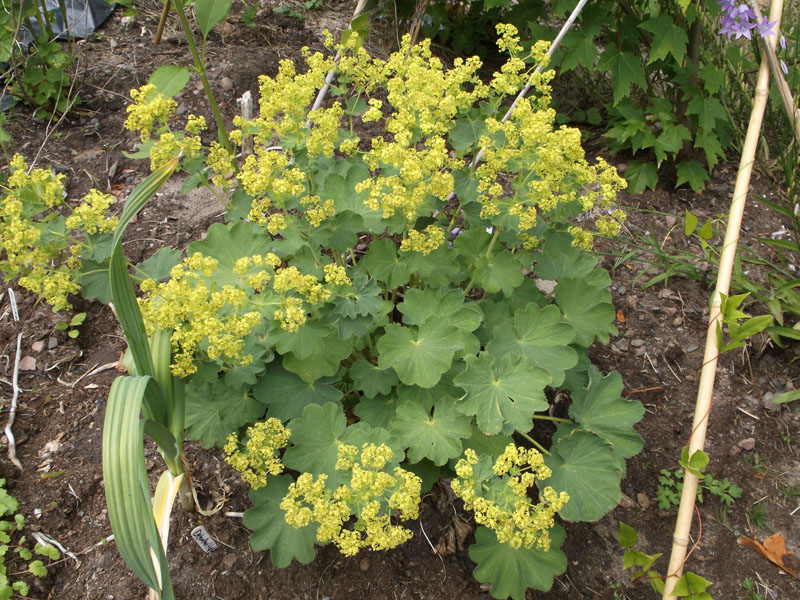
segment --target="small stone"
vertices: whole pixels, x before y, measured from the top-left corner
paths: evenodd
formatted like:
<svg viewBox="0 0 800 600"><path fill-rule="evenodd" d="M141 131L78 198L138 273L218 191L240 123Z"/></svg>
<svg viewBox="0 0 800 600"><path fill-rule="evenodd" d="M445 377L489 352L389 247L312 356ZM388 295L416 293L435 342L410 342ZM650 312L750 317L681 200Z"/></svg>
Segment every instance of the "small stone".
<svg viewBox="0 0 800 600"><path fill-rule="evenodd" d="M668 298L673 295L673 291L668 288L663 288L665 289L660 290L658 294L658 297L663 299Z"/></svg>
<svg viewBox="0 0 800 600"><path fill-rule="evenodd" d="M695 351L700 347L696 345L691 345L686 348L686 354L691 353Z"/></svg>
<svg viewBox="0 0 800 600"><path fill-rule="evenodd" d="M755 438L751 437L740 440L736 445L743 450L749 451L754 449L755 445Z"/></svg>
<svg viewBox="0 0 800 600"><path fill-rule="evenodd" d="M621 494L620 505L624 508L633 508L637 505L630 497L623 492Z"/></svg>
<svg viewBox="0 0 800 600"><path fill-rule="evenodd" d="M231 91L233 88L233 84L232 80L228 77L227 76L223 76L220 81L220 84L223 90L227 91Z"/></svg>
<svg viewBox="0 0 800 600"><path fill-rule="evenodd" d="M644 346L645 343L644 340L638 338L636 339L631 340L630 345L634 347L639 347Z"/></svg>
<svg viewBox="0 0 800 600"><path fill-rule="evenodd" d="M36 370L37 364L36 359L30 356L25 356L20 360L19 365L19 371L31 371Z"/></svg>
<svg viewBox="0 0 800 600"><path fill-rule="evenodd" d="M627 291L627 287L624 285L620 285L617 291L618 291L619 295L625 295Z"/></svg>
<svg viewBox="0 0 800 600"><path fill-rule="evenodd" d="M624 336L627 338L631 338L635 336L635 334L634 330L630 329L627 329L625 332Z"/></svg>
<svg viewBox="0 0 800 600"><path fill-rule="evenodd" d="M651 502L647 495L640 491L637 495L637 500L639 504L642 508L646 510L651 506Z"/></svg>
<svg viewBox="0 0 800 600"><path fill-rule="evenodd" d="M629 348L629 344L627 340L625 338L621 338L614 343L614 347L620 351L622 352L626 352Z"/></svg>
<svg viewBox="0 0 800 600"><path fill-rule="evenodd" d="M222 561L225 570L231 570L235 564L238 558L237 554L231 553L226 554Z"/></svg>
<svg viewBox="0 0 800 600"><path fill-rule="evenodd" d="M359 568L362 572L366 572L369 570L370 566L370 562L369 558L365 557L360 560L359 564Z"/></svg>
<svg viewBox="0 0 800 600"><path fill-rule="evenodd" d="M44 341L37 341L33 343L31 347L32 351L37 353L41 352L44 347Z"/></svg>
<svg viewBox="0 0 800 600"><path fill-rule="evenodd" d="M679 315L674 318L672 323L674 327L675 326L678 326L682 324L683 323L683 319L682 316Z"/></svg>
<svg viewBox="0 0 800 600"><path fill-rule="evenodd" d="M48 338L48 349L51 350L57 347L58 345L58 340L54 337L52 336Z"/></svg>
<svg viewBox="0 0 800 600"><path fill-rule="evenodd" d="M766 392L762 399L762 404L765 409L769 412L775 414L779 413L781 409L781 405L776 403L772 402L772 400L775 396L775 394L771 392Z"/></svg>
<svg viewBox="0 0 800 600"><path fill-rule="evenodd" d="M670 228L674 226L675 225L677 221L676 217L671 215L667 215L665 218L665 222L667 227Z"/></svg>
<svg viewBox="0 0 800 600"><path fill-rule="evenodd" d="M629 295L626 299L626 303L633 309L637 308L638 302L638 296L633 295Z"/></svg>

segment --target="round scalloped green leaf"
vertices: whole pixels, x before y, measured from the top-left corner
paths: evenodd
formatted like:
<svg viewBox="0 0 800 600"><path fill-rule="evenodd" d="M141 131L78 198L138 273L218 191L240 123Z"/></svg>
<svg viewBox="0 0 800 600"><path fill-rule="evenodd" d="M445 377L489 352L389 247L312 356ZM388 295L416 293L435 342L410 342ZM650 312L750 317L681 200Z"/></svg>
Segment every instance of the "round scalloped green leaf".
<svg viewBox="0 0 800 600"><path fill-rule="evenodd" d="M615 311L608 290L587 284L585 280L573 278L563 278L555 289L555 300L562 312L565 320L576 330L575 343L587 347L597 338L602 343L606 345L609 341L609 335L618 333L616 328L613 324L615 317Z"/></svg>
<svg viewBox="0 0 800 600"><path fill-rule="evenodd" d="M552 586L554 577L565 572L567 564L566 556L560 548L565 538L565 530L557 523L550 531L551 544L548 552L535 547L528 549L523 547L515 549L508 545L498 542L495 533L486 527L478 527L476 531L476 543L469 547L469 556L477 565L473 573L477 581L491 584L490 594L497 599L510 597L516 600L525 600L527 587L547 592Z"/></svg>
<svg viewBox="0 0 800 600"><path fill-rule="evenodd" d="M233 272L237 260L245 256L262 255L272 250L272 242L264 228L250 221L239 221L231 225L225 225L217 223L210 225L204 240L192 242L187 248L187 253L190 257L195 252L200 252L205 255L217 259L218 265L211 279L220 287L227 284L234 285L240 281L241 277Z"/></svg>
<svg viewBox="0 0 800 600"><path fill-rule="evenodd" d="M644 407L640 402L626 400L621 397L623 386L621 375L617 372L613 372L606 377L602 377L597 367L591 366L589 370L589 384L587 388L573 391L571 395L572 403L569 409L569 415L584 429L594 432L611 443L615 454L622 460L640 453L643 445L643 439L632 427L644 416Z"/></svg>
<svg viewBox="0 0 800 600"><path fill-rule="evenodd" d="M501 252L490 256L482 255L476 259L473 276L478 285L488 293L492 294L501 291L509 295L514 289L522 284L525 278L522 272L520 263L517 257L508 252Z"/></svg>
<svg viewBox="0 0 800 600"><path fill-rule="evenodd" d="M396 413L397 399L393 396L377 396L373 398L362 398L357 404L354 409L355 414L364 422L373 427L388 428Z"/></svg>
<svg viewBox="0 0 800 600"><path fill-rule="evenodd" d="M575 330L571 325L563 321L561 312L557 306L550 305L542 308L534 304L530 304L523 310L517 310L514 314L514 325L508 322L496 328L486 350L497 356L508 354L520 355L529 359L531 363L546 370L552 378L550 385L556 387L563 383L566 371L578 363L578 353L569 346L575 336Z"/></svg>
<svg viewBox="0 0 800 600"><path fill-rule="evenodd" d="M483 352L477 357L468 357L466 370L454 378L454 383L467 392L455 408L464 414L476 417L479 426L484 433L491 435L499 433L507 423L519 431L531 430L533 413L548 409L548 402L544 393L544 387L550 383L550 377L545 370L532 366L527 360L514 355L506 355L497 360L487 352Z"/></svg>
<svg viewBox="0 0 800 600"><path fill-rule="evenodd" d="M334 403L329 403L322 406L314 404L307 406L300 417L291 421L288 426L291 432L291 446L284 454L284 464L291 469L316 475L323 474L327 475L326 486L332 489L336 488L348 472L335 470L335 466L338 458L338 447L342 444L349 444L360 448L364 443L387 444L394 451L394 459L390 462L396 466L404 457L404 452L385 429L371 427L363 422L348 426L345 414L341 406Z"/></svg>
<svg viewBox="0 0 800 600"><path fill-rule="evenodd" d="M463 347L462 333L445 321L429 322L417 328L404 327L398 324L391 324L386 327L386 333L378 340L377 347L379 354L378 366L382 369L393 368L403 383L428 388L435 386L443 375L451 366L454 352Z"/></svg>
<svg viewBox="0 0 800 600"><path fill-rule="evenodd" d="M293 352L283 355L282 364L287 371L297 374L304 381L312 382L323 377L329 377L335 375L339 369L342 360L348 357L352 351L352 344L348 341L342 341L336 333L326 336L314 349L314 352L303 359L298 358Z"/></svg>
<svg viewBox="0 0 800 600"><path fill-rule="evenodd" d="M572 521L593 521L599 519L619 503L621 495L620 484L621 468L610 443L591 432L577 430L569 435L561 438L552 446L550 455L544 457L545 463L552 471L551 477L538 483L540 490L548 486L559 492L567 492L569 500L559 513L562 518Z"/></svg>
<svg viewBox="0 0 800 600"><path fill-rule="evenodd" d="M264 415L265 406L251 397L247 388L233 389L219 382L198 387L190 385L186 387L186 433L188 439L198 440L205 449L216 445L222 447L228 435L243 426L254 422Z"/></svg>
<svg viewBox="0 0 800 600"><path fill-rule="evenodd" d="M385 283L392 288L408 283L411 275L411 270L407 263L398 257L397 249L392 240L384 238L372 242L367 253L360 262L372 277Z"/></svg>
<svg viewBox="0 0 800 600"><path fill-rule="evenodd" d="M280 504L293 480L291 476L283 475L277 477L270 477L265 487L250 492L249 496L254 505L243 514L243 524L253 531L250 541L251 548L257 551L269 549L273 565L282 568L289 566L293 559L303 564L311 563L315 557L314 547L317 525L311 524L303 528L297 529L286 523Z"/></svg>
<svg viewBox="0 0 800 600"><path fill-rule="evenodd" d="M354 387L360 391L368 398L373 398L380 394L389 394L393 387L400 382L394 370L390 369L382 369L364 359L360 359L351 366L349 373L353 381Z"/></svg>
<svg viewBox="0 0 800 600"><path fill-rule="evenodd" d="M284 422L300 416L306 406L313 404L322 405L332 402L337 404L344 394L322 379L312 382L303 381L298 376L283 369L279 364L274 362L269 365L267 371L253 389L254 398L268 407L268 416L276 418Z"/></svg>
<svg viewBox="0 0 800 600"><path fill-rule="evenodd" d="M390 425L389 429L402 445L408 448L408 460L414 464L426 457L441 467L449 459L459 456L462 451L461 439L469 437L471 433L470 419L456 411L453 399L443 395L434 402L418 402L412 399L401 399L397 405L396 414Z"/></svg>

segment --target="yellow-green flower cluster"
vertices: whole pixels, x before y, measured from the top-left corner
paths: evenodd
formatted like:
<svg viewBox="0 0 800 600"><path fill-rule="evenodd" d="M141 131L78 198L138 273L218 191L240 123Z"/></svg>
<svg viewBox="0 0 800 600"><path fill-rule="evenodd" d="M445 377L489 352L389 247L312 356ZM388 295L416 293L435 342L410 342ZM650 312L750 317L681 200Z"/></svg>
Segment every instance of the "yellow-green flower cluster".
<svg viewBox="0 0 800 600"><path fill-rule="evenodd" d="M115 198L109 194L104 194L96 190L90 190L79 206L75 208L70 216L66 219L65 224L68 229L81 229L89 234L110 232L115 230L119 218L107 216L107 211L115 202Z"/></svg>
<svg viewBox="0 0 800 600"><path fill-rule="evenodd" d="M514 548L535 546L546 551L550 545L549 531L554 526L554 515L565 505L569 498L565 492L558 493L549 486L540 491L540 503L534 504L528 496L528 492L538 480L549 478L552 473L544 463L541 453L534 449L526 449L509 444L503 453L495 462L492 468L496 481L487 486L476 478L474 467L480 461L472 449L466 450L465 455L456 465L457 477L450 483L454 493L463 500L465 508L474 511L476 522L493 530L499 542L507 544ZM484 496L484 488L491 491L490 497Z"/></svg>
<svg viewBox="0 0 800 600"><path fill-rule="evenodd" d="M333 264L324 265L324 275L326 283L334 285L352 285L352 281L347 275L344 267Z"/></svg>
<svg viewBox="0 0 800 600"><path fill-rule="evenodd" d="M6 254L0 265L7 281L17 276L20 286L38 295L56 311L69 307L68 295L80 292L80 286L77 282L77 272L81 266L80 256L82 249L82 235L109 232L116 226L117 219L106 214L114 201L113 197L91 189L80 205L73 209L66 217L62 216L65 193L62 174L53 174L50 170L37 168L29 170L22 155L15 155L10 163L10 174L0 202L0 245ZM59 227L52 223L61 219L66 230L59 233Z"/></svg>
<svg viewBox="0 0 800 600"><path fill-rule="evenodd" d="M291 431L283 426L279 419L270 418L264 421L257 423L247 429L246 442L242 445L236 432L230 434L223 449L226 455L225 461L242 474L242 478L254 489L266 486L268 474L277 475L283 472L284 468L279 456L280 452L288 443Z"/></svg>
<svg viewBox="0 0 800 600"><path fill-rule="evenodd" d="M150 151L151 170L156 170L174 158L180 156L185 156L188 160L197 157L202 151L202 142L199 135L184 135L180 133L166 132L160 135L158 140L151 146Z"/></svg>
<svg viewBox="0 0 800 600"><path fill-rule="evenodd" d="M299 169L291 163L290 159L282 152L261 147L257 147L254 155L248 156L238 176L239 181L245 191L254 198L248 219L263 224L269 220L270 209L274 206L282 208L284 202L293 197L300 197L305 191L306 175Z"/></svg>
<svg viewBox="0 0 800 600"><path fill-rule="evenodd" d="M305 208L305 217L311 226L315 228L320 226L323 221L335 215L335 208L334 201L330 199L323 201L317 195L309 195L301 199L301 203Z"/></svg>
<svg viewBox="0 0 800 600"><path fill-rule="evenodd" d="M343 444L339 445L336 469L351 472L350 480L333 491L326 486L327 476L302 473L290 487L280 506L284 510L287 523L297 528L304 527L313 522L318 524L317 539L322 543L332 541L345 556L355 555L360 549L368 547L374 550L391 549L411 538L411 532L401 526L392 524L391 518L394 513L402 521L417 518L420 499L421 481L417 476L399 467L394 468L391 473L385 470L393 457L393 452L386 444L377 445L366 443L359 449L354 446ZM357 517L352 529L344 528L353 516Z"/></svg>
<svg viewBox="0 0 800 600"><path fill-rule="evenodd" d="M140 285L144 296L139 303L149 333L161 329L172 330L171 340L173 352L172 373L177 376L186 376L196 371L194 360L195 353L202 347L210 360L227 359L239 364L248 364L253 358L249 355L243 355L245 339L261 322L260 312L246 310L248 295L246 290L226 284L219 289L214 284L208 284L204 278L211 278L217 266L217 260L196 253L172 269L169 280L160 284L148 279Z"/></svg>
<svg viewBox="0 0 800 600"><path fill-rule="evenodd" d="M426 255L440 247L443 243L445 239L445 233L443 228L433 225L428 225L424 231L424 233L413 229L409 230L406 238L401 242L400 251L403 252L413 251Z"/></svg>
<svg viewBox="0 0 800 600"><path fill-rule="evenodd" d="M128 116L124 125L126 129L139 132L142 143L150 140L153 129L165 126L177 107L177 102L157 92L156 87L151 84L147 84L137 89L131 90L130 94L134 103L127 107Z"/></svg>

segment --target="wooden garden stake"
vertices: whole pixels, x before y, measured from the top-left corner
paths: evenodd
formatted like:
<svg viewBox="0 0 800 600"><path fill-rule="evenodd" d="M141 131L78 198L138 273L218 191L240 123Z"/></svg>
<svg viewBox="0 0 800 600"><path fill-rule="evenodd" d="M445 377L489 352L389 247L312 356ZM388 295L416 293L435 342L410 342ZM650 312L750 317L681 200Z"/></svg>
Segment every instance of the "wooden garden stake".
<svg viewBox="0 0 800 600"><path fill-rule="evenodd" d="M717 335L717 323L720 319L721 294L728 295L743 213L763 118L768 98L770 69L766 52L760 64L753 106L741 158L720 259L719 273L711 307L703 362L691 435L688 443L689 457L699 450L703 450L712 398L719 351ZM663 600L671 600L676 598L671 592L682 573L686 557L698 486L698 477L685 470L683 489L673 539L673 543L663 596ZM783 0L772 0L769 21L776 21L776 30L780 28ZM765 38L765 42L774 50L777 36L772 35Z"/></svg>

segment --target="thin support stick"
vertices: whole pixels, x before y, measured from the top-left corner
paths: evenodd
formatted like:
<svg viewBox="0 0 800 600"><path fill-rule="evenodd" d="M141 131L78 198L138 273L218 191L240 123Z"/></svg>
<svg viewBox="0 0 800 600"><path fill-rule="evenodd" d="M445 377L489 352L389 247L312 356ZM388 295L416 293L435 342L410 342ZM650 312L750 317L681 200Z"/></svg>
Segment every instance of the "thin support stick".
<svg viewBox="0 0 800 600"><path fill-rule="evenodd" d="M161 14L154 39L154 44L158 45L160 43L163 32L168 15L171 5L171 0L165 0L164 7Z"/></svg>
<svg viewBox="0 0 800 600"><path fill-rule="evenodd" d="M689 457L704 447L719 354L717 339L717 323L721 321L720 309L721 303L721 294L728 294L743 214L769 90L769 65L766 54L762 59L758 75L755 97L741 158L720 259L719 271L710 311L703 364L699 385L691 436L688 443ZM673 538L673 543L662 600L672 600L676 598L672 592L682 573L688 547L698 485L698 477L690 472L685 470L681 500ZM770 20L776 20L779 28L783 7L783 0L774 0L771 5ZM774 47L774 35L771 41Z"/></svg>
<svg viewBox="0 0 800 600"><path fill-rule="evenodd" d="M16 455L16 450L15 439L12 430L18 404L19 388L18 383L19 365L21 357L21 342L23 335L21 331L17 337L16 346L16 350L12 380L12 387L13 391L9 413L9 417L5 429L5 434L8 440L8 455L11 462L21 470L24 468ZM12 310L12 314L15 322L19 324L19 318L14 291L9 289L9 298Z"/></svg>

